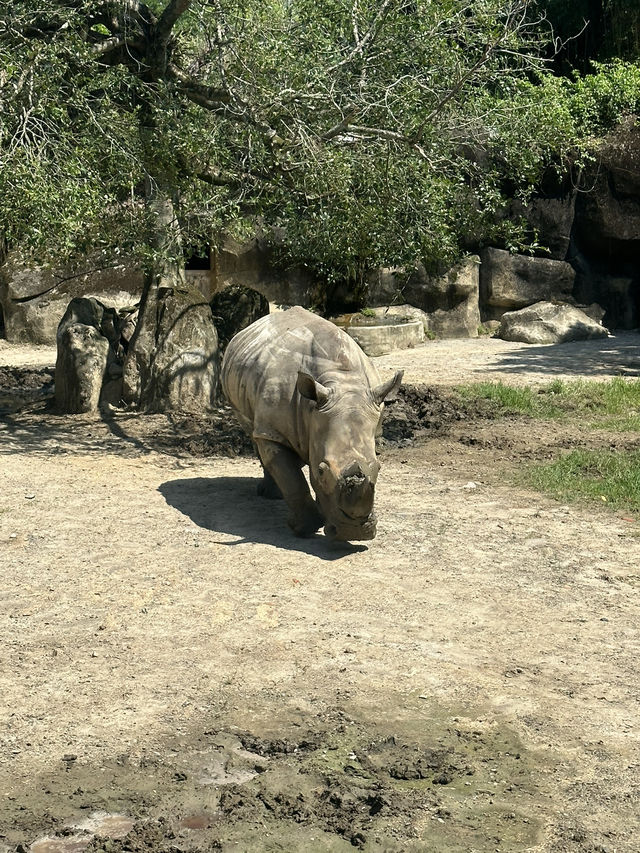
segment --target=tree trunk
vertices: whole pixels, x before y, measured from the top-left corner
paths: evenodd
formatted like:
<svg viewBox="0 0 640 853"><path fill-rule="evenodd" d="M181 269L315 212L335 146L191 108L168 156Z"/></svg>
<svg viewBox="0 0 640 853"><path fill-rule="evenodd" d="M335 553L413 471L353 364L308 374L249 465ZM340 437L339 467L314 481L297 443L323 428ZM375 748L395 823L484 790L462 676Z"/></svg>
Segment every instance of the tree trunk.
<svg viewBox="0 0 640 853"><path fill-rule="evenodd" d="M173 202L159 184L149 178L147 185L147 201L149 217L149 240L150 260L147 268L136 328L125 359L123 375L123 398L126 403L151 411L179 410L198 411L209 409L215 403L218 380L218 340L209 305L198 290L185 282L179 227L176 219Z"/></svg>

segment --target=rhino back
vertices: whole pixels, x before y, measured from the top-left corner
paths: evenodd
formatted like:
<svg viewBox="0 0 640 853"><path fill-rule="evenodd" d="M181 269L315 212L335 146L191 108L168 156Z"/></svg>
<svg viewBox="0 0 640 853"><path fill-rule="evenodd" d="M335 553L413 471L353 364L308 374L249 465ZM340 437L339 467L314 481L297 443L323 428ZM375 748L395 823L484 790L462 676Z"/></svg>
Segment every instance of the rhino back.
<svg viewBox="0 0 640 853"><path fill-rule="evenodd" d="M308 417L313 404L299 395L296 390L297 373L302 369L323 384L332 385L343 392L363 391L381 381L374 365L351 338L332 323L299 307L265 316L236 335L229 344L223 361L221 377L224 393L239 415L245 427L253 430L254 437L271 439L289 446L308 462Z"/></svg>

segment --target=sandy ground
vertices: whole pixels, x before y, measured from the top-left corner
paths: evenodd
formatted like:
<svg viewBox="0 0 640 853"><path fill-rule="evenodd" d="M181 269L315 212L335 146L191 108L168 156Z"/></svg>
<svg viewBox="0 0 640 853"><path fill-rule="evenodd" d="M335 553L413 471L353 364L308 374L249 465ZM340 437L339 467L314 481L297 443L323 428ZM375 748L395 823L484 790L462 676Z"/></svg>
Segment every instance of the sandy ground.
<svg viewBox="0 0 640 853"><path fill-rule="evenodd" d="M405 369L405 382L451 385L472 381L501 381L513 384L540 384L558 378L608 378L615 375L640 376L640 351L638 345L638 332L618 331L604 339L576 342L555 346L536 346L486 337L471 339L430 341L417 348L400 351L373 359L381 369L397 369L399 365ZM10 344L0 339L0 365L40 366L53 365L55 361L55 347Z"/></svg>
<svg viewBox="0 0 640 853"><path fill-rule="evenodd" d="M251 458L200 458L160 450L149 437L154 425L131 416L58 418L33 411L0 421L0 631L0 851L27 850L41 836L59 839L31 847L35 853L82 850L188 850L565 851L640 851L639 655L640 651L640 526L637 520L602 509L567 507L510 484L524 425L459 423L455 431L384 451L378 492L379 536L367 545L331 547L321 535L298 541L286 529L284 506L255 497L258 463ZM378 359L382 368L406 367L408 383L447 384L490 378L536 384L560 376L602 377L640 373L640 336L629 333L595 343L533 348L491 340L438 342ZM52 353L0 343L0 364L47 365ZM553 432L532 427L526 441L533 456L554 443Z"/></svg>

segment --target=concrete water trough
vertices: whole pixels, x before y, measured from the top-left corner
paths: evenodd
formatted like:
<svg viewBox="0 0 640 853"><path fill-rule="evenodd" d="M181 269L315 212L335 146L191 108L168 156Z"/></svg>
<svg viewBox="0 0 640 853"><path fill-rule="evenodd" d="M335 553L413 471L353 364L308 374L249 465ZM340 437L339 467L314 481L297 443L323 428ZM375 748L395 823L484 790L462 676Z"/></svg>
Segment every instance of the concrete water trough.
<svg viewBox="0 0 640 853"><path fill-rule="evenodd" d="M383 355L394 350L410 348L424 341L424 323L420 320L409 317L389 316L367 316L359 313L342 315L330 319L338 326L348 333L360 346L367 355L372 356Z"/></svg>

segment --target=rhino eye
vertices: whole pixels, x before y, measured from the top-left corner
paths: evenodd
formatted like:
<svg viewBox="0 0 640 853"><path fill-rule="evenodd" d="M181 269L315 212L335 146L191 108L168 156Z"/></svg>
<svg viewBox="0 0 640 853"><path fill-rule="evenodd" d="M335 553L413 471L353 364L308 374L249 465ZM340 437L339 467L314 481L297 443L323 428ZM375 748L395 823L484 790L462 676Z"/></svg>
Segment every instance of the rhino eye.
<svg viewBox="0 0 640 853"><path fill-rule="evenodd" d="M329 471L329 466L327 462L323 461L319 464L319 471L320 475L322 475Z"/></svg>

